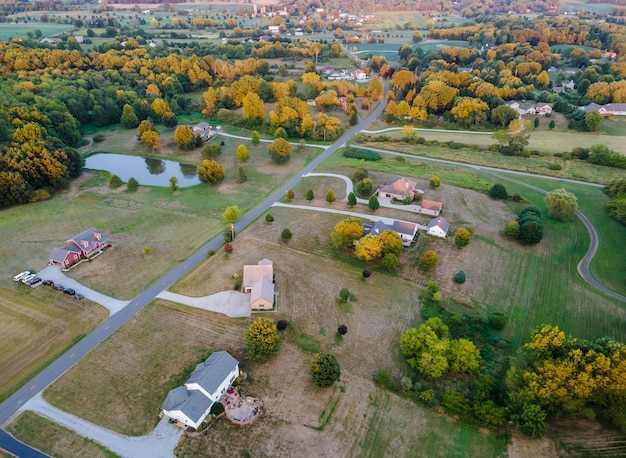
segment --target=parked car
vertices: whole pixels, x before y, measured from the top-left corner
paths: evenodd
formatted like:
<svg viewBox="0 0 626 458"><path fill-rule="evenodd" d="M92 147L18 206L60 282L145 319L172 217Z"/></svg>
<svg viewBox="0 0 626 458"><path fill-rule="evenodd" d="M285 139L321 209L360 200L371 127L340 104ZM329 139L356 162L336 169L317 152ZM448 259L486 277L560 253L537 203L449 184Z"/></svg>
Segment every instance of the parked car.
<svg viewBox="0 0 626 458"><path fill-rule="evenodd" d="M30 286L34 286L41 282L43 280L39 277L35 277L27 283Z"/></svg>
<svg viewBox="0 0 626 458"><path fill-rule="evenodd" d="M56 290L60 291L64 291L65 288L61 285L59 284L55 284L57 285L53 285L53 288Z"/></svg>
<svg viewBox="0 0 626 458"><path fill-rule="evenodd" d="M80 300L84 298L84 296L82 294L76 293L75 292L74 297L75 299Z"/></svg>
<svg viewBox="0 0 626 458"><path fill-rule="evenodd" d="M49 286L54 286L54 282L50 280L45 280L41 283L44 285Z"/></svg>
<svg viewBox="0 0 626 458"><path fill-rule="evenodd" d="M64 293L69 295L73 295L72 296L76 294L75 290L71 289L72 288L68 288L64 290Z"/></svg>
<svg viewBox="0 0 626 458"><path fill-rule="evenodd" d="M26 271L22 272L13 277L13 280L17 282L24 278L26 276L31 274L31 272L29 271Z"/></svg>
<svg viewBox="0 0 626 458"><path fill-rule="evenodd" d="M29 274L21 279L22 283L27 284L28 284L29 281L35 278L36 278L37 275L35 274Z"/></svg>

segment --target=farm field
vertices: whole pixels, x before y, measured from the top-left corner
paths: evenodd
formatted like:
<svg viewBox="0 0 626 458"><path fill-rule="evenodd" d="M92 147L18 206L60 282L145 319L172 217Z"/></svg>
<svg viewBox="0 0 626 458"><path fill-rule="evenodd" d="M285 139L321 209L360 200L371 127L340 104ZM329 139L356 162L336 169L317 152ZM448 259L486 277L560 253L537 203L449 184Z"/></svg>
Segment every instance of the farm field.
<svg viewBox="0 0 626 458"><path fill-rule="evenodd" d="M62 456L66 457L73 456L88 456L92 458L115 458L119 456L97 443L85 438L70 430L30 411L24 411L7 427L7 431L20 440L51 456ZM0 451L0 456L4 456Z"/></svg>

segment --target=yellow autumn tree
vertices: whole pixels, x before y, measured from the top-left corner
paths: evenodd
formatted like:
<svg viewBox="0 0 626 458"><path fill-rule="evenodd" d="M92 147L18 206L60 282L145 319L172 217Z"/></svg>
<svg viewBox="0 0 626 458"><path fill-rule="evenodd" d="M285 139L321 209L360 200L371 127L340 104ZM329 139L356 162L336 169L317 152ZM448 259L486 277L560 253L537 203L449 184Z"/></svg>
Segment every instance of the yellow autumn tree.
<svg viewBox="0 0 626 458"><path fill-rule="evenodd" d="M357 241L355 248L355 253L358 259L362 260L367 261L381 257L383 252L384 243L382 239L378 236L372 234L368 234Z"/></svg>
<svg viewBox="0 0 626 458"><path fill-rule="evenodd" d="M343 220L336 224L332 233L331 234L331 244L336 248L351 248L354 244L355 241L362 237L363 231L361 220L355 217L350 217L344 220Z"/></svg>
<svg viewBox="0 0 626 458"><path fill-rule="evenodd" d="M174 136L174 140L176 144L179 148L184 149L191 147L195 141L195 137L193 132L191 128L187 126L178 126L175 131Z"/></svg>

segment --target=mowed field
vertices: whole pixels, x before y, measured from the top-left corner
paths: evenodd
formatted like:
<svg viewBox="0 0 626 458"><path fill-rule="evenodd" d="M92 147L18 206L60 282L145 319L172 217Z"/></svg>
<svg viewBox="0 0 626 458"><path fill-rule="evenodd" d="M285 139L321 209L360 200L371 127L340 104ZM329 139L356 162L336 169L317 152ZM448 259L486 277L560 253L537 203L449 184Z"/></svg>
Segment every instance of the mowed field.
<svg viewBox="0 0 626 458"><path fill-rule="evenodd" d="M503 224L514 216L518 206L492 200L481 193L444 184L437 190L428 190L426 197L446 202L445 216L454 226L472 226L476 232L469 246L461 250L455 247L452 239L440 240L422 235L415 246L403 252L398 274L388 274L374 264L372 277L365 281L360 274L364 265L347 254L334 252L329 245L330 230L342 216L275 206L270 211L276 220L270 224L260 219L236 238L231 256L218 252L172 288L179 293L200 296L234 287L233 274L242 272L242 266L267 257L274 261L278 302L277 311L265 315L290 322L280 356L263 363L242 362L247 376L242 392L263 401L263 416L249 428L238 428L222 420L211 425L203 436L182 439L176 455L186 457L225 454L264 456L314 455L319 456L385 456L391 451L394 456L500 456L507 448L506 440L491 432L466 425L376 388L370 380L377 371L388 368L395 378L410 373L399 351L399 337L405 329L420 322L419 295L431 279L440 283L444 306L462 313L506 312L510 322L502 333L517 348L539 323L559 324L566 332L582 337L610 336L620 340L626 340L626 316L623 305L606 298L579 280L575 267L587 244L586 233L579 223L555 223L546 218L546 238L537 246L525 247L498 235ZM207 350L226 350L242 360L242 336L250 319L235 319L158 300L146 308L106 342L91 353L45 392L46 400L88 420L126 434L144 434L155 425L159 408L168 390L182 382ZM342 380L334 387L323 391L313 385L307 372L312 352L332 351L342 367ZM416 267L417 260L426 249L437 250L441 263L427 274ZM336 298L341 287L349 287L358 301L339 305ZM469 280L463 286L452 283L453 273L462 268ZM288 228L295 234L287 244L279 240L282 228ZM338 325L345 324L349 333L341 340L334 335ZM375 184L385 182L390 175L374 172ZM303 192L292 203L305 204ZM336 202L330 206L347 209L344 203ZM359 205L353 211L367 211ZM417 184L425 188L425 178Z"/></svg>
<svg viewBox="0 0 626 458"><path fill-rule="evenodd" d="M243 184L235 184L236 170L234 155L237 145L246 141L225 139L224 153L218 160L226 166L226 180L218 186L199 185L173 192L168 188L142 187L135 193L128 193L123 187L113 190L107 186L104 172L87 172L73 182L70 189L43 202L0 210L0 236L3 242L0 251L3 262L0 268L0 288L4 300L0 306L0 397L4 396L72 343L93 329L108 316L107 310L86 300L79 301L47 287L30 288L12 281L14 275L27 269L40 270L47 266L49 254L53 247L61 247L72 236L90 227L97 227L114 245L92 262L81 264L65 274L102 293L124 300L133 298L221 231L225 225L221 215L228 205L238 205L245 213L320 150L311 148L303 152L295 151L289 164L278 166L272 164L267 155L267 146L249 147L251 159L243 165L249 180ZM137 147L128 138L128 133L106 133L112 145L104 141L99 147L123 152L126 142L131 149ZM201 158L198 150L179 154L173 149L174 158L190 162L199 162ZM142 249L147 246L153 249L152 255L145 255Z"/></svg>
<svg viewBox="0 0 626 458"><path fill-rule="evenodd" d="M27 32L33 32L39 29L42 33L42 38L45 37L55 36L72 29L72 25L60 24L54 24L34 22L27 22L29 23L12 24L6 23L0 24L0 40L5 41L15 38L27 38Z"/></svg>

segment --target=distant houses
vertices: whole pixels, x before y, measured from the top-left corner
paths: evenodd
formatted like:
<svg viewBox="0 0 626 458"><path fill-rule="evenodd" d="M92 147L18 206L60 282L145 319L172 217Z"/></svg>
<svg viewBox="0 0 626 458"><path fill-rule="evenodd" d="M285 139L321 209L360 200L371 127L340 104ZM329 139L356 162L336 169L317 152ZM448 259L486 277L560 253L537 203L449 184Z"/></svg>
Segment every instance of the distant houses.
<svg viewBox="0 0 626 458"><path fill-rule="evenodd" d="M197 429L202 423L211 410L214 403L220 402L226 391L235 381L239 374L238 361L225 351L219 351L211 354L208 359L197 365L195 369L185 384L170 391L162 405L162 413L166 416L180 422L189 427Z"/></svg>
<svg viewBox="0 0 626 458"><path fill-rule="evenodd" d="M205 122L201 122L194 126L192 130L195 136L200 136L203 141L208 141L220 131L221 131L221 126L216 126L214 127L209 124Z"/></svg>
<svg viewBox="0 0 626 458"><path fill-rule="evenodd" d="M404 177L400 177L391 181L385 185L379 188L379 197L385 197L391 199L403 200L409 196L412 200L416 194L423 194L423 191L416 188L417 182L413 180Z"/></svg>
<svg viewBox="0 0 626 458"><path fill-rule="evenodd" d="M543 116L550 115L552 112L552 106L550 103L538 102L535 107L531 107L526 110L526 113L529 114Z"/></svg>
<svg viewBox="0 0 626 458"><path fill-rule="evenodd" d="M106 247L110 245L106 238L99 231L94 228L89 228L67 241L65 247L61 248L53 248L49 256L49 264L56 265L66 268L79 261L80 259L87 258L102 250Z"/></svg>
<svg viewBox="0 0 626 458"><path fill-rule="evenodd" d="M598 111L599 114L605 117L612 116L626 116L626 103L610 103L605 105L601 105L596 103L592 103L588 105L580 108L587 112Z"/></svg>

